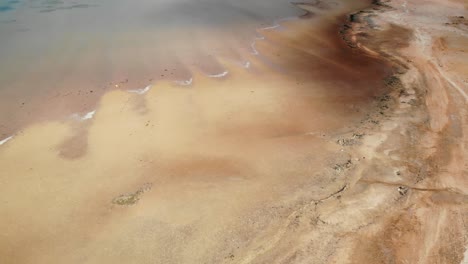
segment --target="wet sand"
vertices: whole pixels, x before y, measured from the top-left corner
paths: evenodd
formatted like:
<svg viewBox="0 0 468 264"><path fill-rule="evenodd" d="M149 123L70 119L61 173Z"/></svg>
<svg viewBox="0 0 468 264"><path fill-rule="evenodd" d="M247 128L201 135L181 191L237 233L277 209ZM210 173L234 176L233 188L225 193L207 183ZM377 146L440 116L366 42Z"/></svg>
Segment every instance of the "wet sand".
<svg viewBox="0 0 468 264"><path fill-rule="evenodd" d="M340 263L461 263L465 249L467 210L465 153L466 87L463 44L467 29L459 21L460 3L424 2L424 7L394 0L385 4L362 1L300 4L304 15L259 29L238 60L218 57L218 67L207 69L185 66L189 74L180 79L157 80L134 87L104 92L96 106L70 118L30 124L0 146L0 226L7 226L0 239L0 254L6 263ZM432 8L446 7L430 24L426 20Z"/></svg>

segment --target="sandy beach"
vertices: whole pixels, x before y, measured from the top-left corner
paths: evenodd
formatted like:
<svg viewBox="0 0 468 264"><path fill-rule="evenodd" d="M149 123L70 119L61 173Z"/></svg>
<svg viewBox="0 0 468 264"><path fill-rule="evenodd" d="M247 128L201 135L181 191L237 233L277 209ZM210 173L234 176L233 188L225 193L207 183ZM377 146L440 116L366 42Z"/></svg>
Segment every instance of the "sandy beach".
<svg viewBox="0 0 468 264"><path fill-rule="evenodd" d="M299 16L288 14L254 30L235 52L226 51L204 65L201 53L187 62L168 59L180 63L169 66L158 62L157 77L137 73L127 82L123 73L85 100L81 95L38 106L52 108L34 117L7 124L0 142L0 263L371 263L468 263L468 176L466 163L468 79L468 4L461 0L382 1L315 1L293 4Z"/></svg>

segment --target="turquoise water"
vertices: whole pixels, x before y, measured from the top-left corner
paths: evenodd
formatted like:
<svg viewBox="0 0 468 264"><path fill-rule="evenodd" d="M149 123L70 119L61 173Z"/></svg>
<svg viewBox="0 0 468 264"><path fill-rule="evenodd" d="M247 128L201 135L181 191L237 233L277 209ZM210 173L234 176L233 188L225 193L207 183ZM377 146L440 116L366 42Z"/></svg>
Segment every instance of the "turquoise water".
<svg viewBox="0 0 468 264"><path fill-rule="evenodd" d="M0 12L5 12L13 10L16 8L16 4L17 4L21 1L15 0L9 0L7 1L4 0L0 1Z"/></svg>

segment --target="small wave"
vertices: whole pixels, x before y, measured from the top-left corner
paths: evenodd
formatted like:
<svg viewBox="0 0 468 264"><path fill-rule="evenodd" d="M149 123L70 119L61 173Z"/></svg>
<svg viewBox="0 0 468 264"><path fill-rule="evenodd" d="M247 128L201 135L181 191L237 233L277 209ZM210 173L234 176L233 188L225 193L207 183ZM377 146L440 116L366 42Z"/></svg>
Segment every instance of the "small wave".
<svg viewBox="0 0 468 264"><path fill-rule="evenodd" d="M280 27L280 25L278 24L274 24L276 25L261 28L257 30L272 30Z"/></svg>
<svg viewBox="0 0 468 264"><path fill-rule="evenodd" d="M271 26L264 27L262 28L258 28L257 31L262 31L273 30L281 27L283 26L279 23L287 21L296 20L299 18L295 17L287 17L285 18L279 19L274 21L274 24ZM261 38L264 39L264 37Z"/></svg>
<svg viewBox="0 0 468 264"><path fill-rule="evenodd" d="M95 114L96 111L95 110L90 112L89 112L84 115L81 119L84 120L92 119Z"/></svg>
<svg viewBox="0 0 468 264"><path fill-rule="evenodd" d="M228 71L224 71L224 72L217 74L212 75L208 75L209 77L214 78L221 78L226 76L226 74L227 76L229 72Z"/></svg>
<svg viewBox="0 0 468 264"><path fill-rule="evenodd" d="M254 55L258 55L259 53L256 48L256 43L254 40L251 45L252 50L252 54Z"/></svg>
<svg viewBox="0 0 468 264"><path fill-rule="evenodd" d="M14 137L12 136L10 136L0 141L0 145L2 145L6 143Z"/></svg>
<svg viewBox="0 0 468 264"><path fill-rule="evenodd" d="M248 68L250 68L251 64L249 61L247 61L243 63L242 66L247 69Z"/></svg>
<svg viewBox="0 0 468 264"><path fill-rule="evenodd" d="M175 81L176 84L184 86L188 86L192 84L193 80L193 78L188 79L190 80Z"/></svg>
<svg viewBox="0 0 468 264"><path fill-rule="evenodd" d="M132 90L128 90L128 92L133 93L135 93L141 95L146 93L151 89L151 85L149 85L144 88Z"/></svg>
<svg viewBox="0 0 468 264"><path fill-rule="evenodd" d="M89 112L81 116L80 114L76 114L76 113L71 115L71 118L76 119L82 121L89 120L87 119L92 119L94 116L96 111L95 110L90 112Z"/></svg>

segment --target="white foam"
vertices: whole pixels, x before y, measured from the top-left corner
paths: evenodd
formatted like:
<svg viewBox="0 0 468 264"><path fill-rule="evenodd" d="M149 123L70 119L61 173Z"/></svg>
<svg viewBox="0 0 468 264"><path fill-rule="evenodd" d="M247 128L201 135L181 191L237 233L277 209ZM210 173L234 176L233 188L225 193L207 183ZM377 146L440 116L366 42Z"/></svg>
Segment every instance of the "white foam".
<svg viewBox="0 0 468 264"><path fill-rule="evenodd" d="M259 35L261 36L256 37L257 40L264 40L265 38L266 37Z"/></svg>
<svg viewBox="0 0 468 264"><path fill-rule="evenodd" d="M184 86L188 86L192 84L193 82L193 78L188 79L190 80L175 81L176 84Z"/></svg>
<svg viewBox="0 0 468 264"><path fill-rule="evenodd" d="M2 145L6 143L14 137L12 136L10 136L0 141L0 145Z"/></svg>
<svg viewBox="0 0 468 264"><path fill-rule="evenodd" d="M227 76L229 72L228 71L224 71L224 72L218 74L208 75L209 77L214 78L221 78L226 76L226 74Z"/></svg>
<svg viewBox="0 0 468 264"><path fill-rule="evenodd" d="M96 111L95 110L90 112L89 112L84 115L81 119L81 120L85 120L92 119L95 114Z"/></svg>
<svg viewBox="0 0 468 264"><path fill-rule="evenodd" d="M267 27L260 28L259 30L270 30L275 29L280 27L280 25L279 24L275 24L275 25Z"/></svg>
<svg viewBox="0 0 468 264"><path fill-rule="evenodd" d="M92 119L94 116L96 111L94 110L95 111L91 111L81 116L80 114L76 114L76 113L71 115L71 118L76 119L82 121L89 120L87 119Z"/></svg>
<svg viewBox="0 0 468 264"><path fill-rule="evenodd" d="M141 95L146 93L151 89L151 85L149 85L144 88L132 90L128 90L128 92L133 93L135 93Z"/></svg>
<svg viewBox="0 0 468 264"><path fill-rule="evenodd" d="M258 55L259 53L256 48L255 46L256 44L255 40L254 42L252 42L251 46L252 50L252 54L254 55Z"/></svg>
<svg viewBox="0 0 468 264"><path fill-rule="evenodd" d="M251 64L249 61L244 62L242 65L244 68L250 68Z"/></svg>
<svg viewBox="0 0 468 264"><path fill-rule="evenodd" d="M258 28L257 31L260 31L273 30L281 27L281 25L280 23L285 21L296 20L299 18L295 17L285 17L287 18L278 19L280 20L275 20L273 25L271 26L264 27L262 28ZM264 37L263 38L264 40Z"/></svg>

